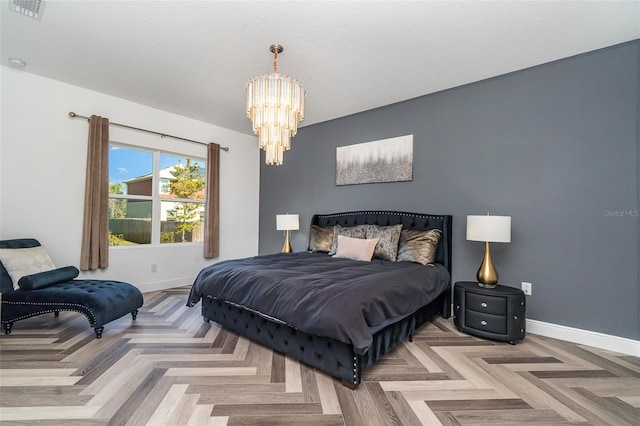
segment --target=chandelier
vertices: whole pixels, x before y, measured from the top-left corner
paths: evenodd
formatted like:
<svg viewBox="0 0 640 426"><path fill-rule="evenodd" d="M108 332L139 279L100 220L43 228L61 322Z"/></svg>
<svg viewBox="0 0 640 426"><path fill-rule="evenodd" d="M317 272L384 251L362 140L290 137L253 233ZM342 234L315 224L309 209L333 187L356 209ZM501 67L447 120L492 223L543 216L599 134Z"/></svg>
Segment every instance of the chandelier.
<svg viewBox="0 0 640 426"><path fill-rule="evenodd" d="M274 54L273 73L257 76L247 82L245 86L246 98L246 110L247 116L252 122L253 133L259 136L259 148L265 151L265 162L269 165L282 165L284 151L290 149L290 139L297 134L297 124L304 119L304 102L305 90L303 84L294 78L278 73L277 63L279 54L283 52L283 46L276 44L270 45L270 51Z"/></svg>

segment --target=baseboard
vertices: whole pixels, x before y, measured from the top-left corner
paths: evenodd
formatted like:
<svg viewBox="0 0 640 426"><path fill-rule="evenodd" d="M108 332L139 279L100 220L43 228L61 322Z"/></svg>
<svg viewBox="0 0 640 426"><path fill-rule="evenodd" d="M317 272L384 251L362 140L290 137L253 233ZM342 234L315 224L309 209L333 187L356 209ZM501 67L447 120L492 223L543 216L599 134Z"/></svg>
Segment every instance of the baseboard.
<svg viewBox="0 0 640 426"><path fill-rule="evenodd" d="M163 281L139 284L135 286L143 293L148 293L148 292L164 290L178 287L189 286L193 284L195 277L187 277L178 279Z"/></svg>
<svg viewBox="0 0 640 426"><path fill-rule="evenodd" d="M640 341L630 339L611 335L544 322L536 320L526 319L527 333L535 334L547 337L563 340L574 343L581 344L634 356L640 357Z"/></svg>

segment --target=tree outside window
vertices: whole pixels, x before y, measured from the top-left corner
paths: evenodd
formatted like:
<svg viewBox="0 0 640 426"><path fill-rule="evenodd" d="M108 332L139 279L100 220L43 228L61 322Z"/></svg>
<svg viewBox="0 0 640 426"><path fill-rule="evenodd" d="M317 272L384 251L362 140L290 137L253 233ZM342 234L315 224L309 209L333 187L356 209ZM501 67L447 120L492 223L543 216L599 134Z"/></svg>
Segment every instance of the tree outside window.
<svg viewBox="0 0 640 426"><path fill-rule="evenodd" d="M179 199L204 199L205 180L200 173L200 167L198 162L191 162L191 159L186 159L186 164L177 163L170 172L173 177L170 181L169 187L171 195ZM189 202L180 202L175 204L174 209L168 211L169 219L178 222L174 234L180 234L180 241L184 242L187 241L186 234L191 233L197 228L202 227L201 212L204 206L202 204Z"/></svg>

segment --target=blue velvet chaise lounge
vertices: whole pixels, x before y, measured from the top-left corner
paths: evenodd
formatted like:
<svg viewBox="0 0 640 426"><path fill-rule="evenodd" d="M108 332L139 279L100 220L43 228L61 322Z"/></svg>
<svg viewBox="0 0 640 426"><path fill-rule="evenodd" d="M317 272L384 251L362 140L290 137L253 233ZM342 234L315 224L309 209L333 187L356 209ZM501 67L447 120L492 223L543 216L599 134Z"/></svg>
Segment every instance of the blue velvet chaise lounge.
<svg viewBox="0 0 640 426"><path fill-rule="evenodd" d="M4 264L0 261L1 322L6 334L10 334L15 321L47 313L54 313L57 317L60 311L76 311L86 316L97 337L101 339L105 324L130 313L135 321L139 309L143 304L143 296L137 288L129 283L107 280L73 279L79 274L75 267L60 268L20 278L20 288L14 289L13 281ZM23 249L40 247L40 243L34 239L15 239L0 241L0 249Z"/></svg>

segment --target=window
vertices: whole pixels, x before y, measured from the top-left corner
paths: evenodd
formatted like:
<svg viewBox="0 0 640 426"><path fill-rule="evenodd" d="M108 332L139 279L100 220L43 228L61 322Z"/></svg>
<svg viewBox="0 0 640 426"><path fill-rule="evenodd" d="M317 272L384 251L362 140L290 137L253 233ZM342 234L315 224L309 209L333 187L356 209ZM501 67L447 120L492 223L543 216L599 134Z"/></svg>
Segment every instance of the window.
<svg viewBox="0 0 640 426"><path fill-rule="evenodd" d="M170 179L166 178L160 178L160 193L161 195L165 195L170 194Z"/></svg>
<svg viewBox="0 0 640 426"><path fill-rule="evenodd" d="M109 144L109 241L111 246L197 242L204 241L204 226L206 171L206 162L202 159L189 158L164 152L140 149L117 144Z"/></svg>

